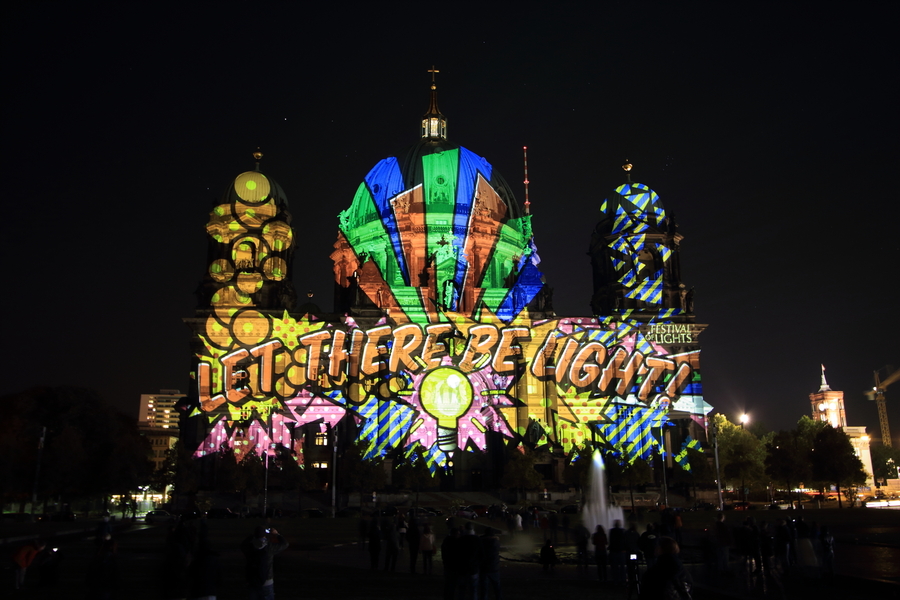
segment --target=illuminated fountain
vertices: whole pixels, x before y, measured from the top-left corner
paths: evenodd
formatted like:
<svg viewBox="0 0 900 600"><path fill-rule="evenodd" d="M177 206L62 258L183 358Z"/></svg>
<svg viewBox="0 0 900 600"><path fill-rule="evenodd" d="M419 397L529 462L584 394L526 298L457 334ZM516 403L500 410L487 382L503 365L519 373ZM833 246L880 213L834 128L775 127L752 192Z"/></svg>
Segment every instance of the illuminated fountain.
<svg viewBox="0 0 900 600"><path fill-rule="evenodd" d="M607 495L607 487L604 463L600 451L595 449L592 458L592 462L589 493L582 511L582 520L584 525L592 534L596 529L597 524L603 525L604 529L608 532L614 521L619 520L624 524L624 517L622 508L618 506L610 506Z"/></svg>

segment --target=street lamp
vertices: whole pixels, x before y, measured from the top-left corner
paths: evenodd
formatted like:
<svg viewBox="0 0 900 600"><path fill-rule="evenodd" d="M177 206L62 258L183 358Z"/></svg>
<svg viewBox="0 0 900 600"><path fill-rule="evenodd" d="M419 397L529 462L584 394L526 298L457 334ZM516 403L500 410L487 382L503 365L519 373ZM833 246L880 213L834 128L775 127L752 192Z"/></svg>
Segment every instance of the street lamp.
<svg viewBox="0 0 900 600"><path fill-rule="evenodd" d="M747 490L745 484L745 479L743 469L742 471L742 498L746 508L747 496ZM740 417L741 429L743 430L745 425L749 420L749 416L744 412Z"/></svg>
<svg viewBox="0 0 900 600"><path fill-rule="evenodd" d="M660 437L661 447L660 454L662 471L663 493L663 502L667 508L668 506L667 481L666 470L665 436L662 421L660 424Z"/></svg>
<svg viewBox="0 0 900 600"><path fill-rule="evenodd" d="M712 429L716 472L716 480L718 492L719 506L720 511L724 511L724 505L722 493L721 481L719 464L718 443L718 428L714 420L710 425Z"/></svg>
<svg viewBox="0 0 900 600"><path fill-rule="evenodd" d="M263 455L265 460L264 481L264 492L263 515L264 520L267 516L268 494L268 480L269 458L269 450L276 447L276 444L270 442L267 447Z"/></svg>

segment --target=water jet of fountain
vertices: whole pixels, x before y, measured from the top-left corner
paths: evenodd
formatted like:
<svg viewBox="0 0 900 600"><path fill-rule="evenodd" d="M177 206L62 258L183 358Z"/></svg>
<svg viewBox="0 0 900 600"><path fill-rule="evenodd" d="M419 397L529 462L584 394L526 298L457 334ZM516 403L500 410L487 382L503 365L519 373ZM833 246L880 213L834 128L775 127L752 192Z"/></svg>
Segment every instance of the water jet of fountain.
<svg viewBox="0 0 900 600"><path fill-rule="evenodd" d="M619 506L610 506L607 496L607 488L604 461L599 450L595 450L592 457L592 463L590 475L590 487L587 499L582 510L582 521L584 525L590 532L594 532L598 524L603 526L604 530L608 532L613 523L617 520L624 524L623 509Z"/></svg>

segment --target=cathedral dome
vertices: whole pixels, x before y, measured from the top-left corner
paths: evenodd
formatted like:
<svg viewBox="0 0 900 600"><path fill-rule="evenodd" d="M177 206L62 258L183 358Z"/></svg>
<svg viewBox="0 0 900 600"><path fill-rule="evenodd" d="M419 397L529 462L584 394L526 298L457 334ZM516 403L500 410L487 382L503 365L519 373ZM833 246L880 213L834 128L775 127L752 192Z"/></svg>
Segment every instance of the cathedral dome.
<svg viewBox="0 0 900 600"><path fill-rule="evenodd" d="M460 154L460 161L465 163L462 167L472 171L479 170L506 206L508 218L518 218L522 216L522 212L511 189L506 181L497 171L493 169L486 159L471 152L444 139L423 138L416 143L404 149L396 154L397 165L407 190L425 182L425 169L423 165L423 157L435 154L440 155L452 150L463 150ZM445 184L437 181L434 183Z"/></svg>
<svg viewBox="0 0 900 600"><path fill-rule="evenodd" d="M288 204L286 196L279 184L258 171L247 171L237 176L229 187L224 192L222 202L230 204L236 202L250 205L271 204L279 208L286 208Z"/></svg>
<svg viewBox="0 0 900 600"><path fill-rule="evenodd" d="M295 243L286 196L280 185L257 170L240 173L228 187L210 213L206 228L212 242L208 252L208 269L199 293L201 306L219 308L250 307L277 309L292 307L296 296L290 281L291 268ZM256 152L253 156L259 161L263 154Z"/></svg>
<svg viewBox="0 0 900 600"><path fill-rule="evenodd" d="M636 318L654 318L664 313L667 318L679 318L692 312L692 299L688 298L689 291L681 284L678 245L682 239L671 217L667 214L657 193L645 184L632 182L629 174L627 181L605 197L600 205L601 217L594 230L589 251L593 268L594 292L591 302L593 313L600 315L620 314L624 311ZM631 163L622 166L627 173L631 170Z"/></svg>
<svg viewBox="0 0 900 600"><path fill-rule="evenodd" d="M657 193L645 184L630 181L619 186L602 201L600 208L602 215L596 229L598 233L609 234L638 234L648 232L665 232L669 225L669 219Z"/></svg>
<svg viewBox="0 0 900 600"><path fill-rule="evenodd" d="M387 311L396 319L425 323L444 319L442 312L454 312L473 317L487 310L509 322L528 307L544 312L549 305L549 293L534 301L545 286L531 230L531 216L521 210L508 184L485 158L447 141L447 118L438 110L436 86L432 80L430 105L422 120L421 140L405 149L380 161L367 173L348 208L340 213L340 230L333 255L336 285L335 312L374 313Z"/></svg>

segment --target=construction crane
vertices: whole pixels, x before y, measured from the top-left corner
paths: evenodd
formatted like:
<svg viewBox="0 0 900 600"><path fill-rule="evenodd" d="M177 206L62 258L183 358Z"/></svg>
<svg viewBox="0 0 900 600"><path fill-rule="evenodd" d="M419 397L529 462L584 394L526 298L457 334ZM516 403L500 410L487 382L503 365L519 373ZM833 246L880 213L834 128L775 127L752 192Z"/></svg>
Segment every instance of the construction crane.
<svg viewBox="0 0 900 600"><path fill-rule="evenodd" d="M888 386L892 383L900 379L900 369L894 370L891 366L886 366L874 371L874 378L875 386L870 392L866 392L868 399L875 400L879 418L882 438L882 444L888 448L892 448L892 442L887 414L885 393ZM887 377L882 381L880 378L879 372L887 370Z"/></svg>

